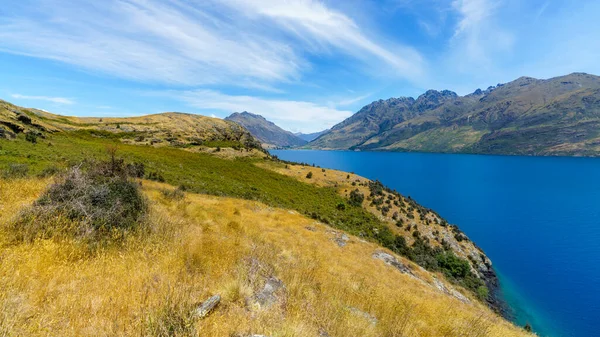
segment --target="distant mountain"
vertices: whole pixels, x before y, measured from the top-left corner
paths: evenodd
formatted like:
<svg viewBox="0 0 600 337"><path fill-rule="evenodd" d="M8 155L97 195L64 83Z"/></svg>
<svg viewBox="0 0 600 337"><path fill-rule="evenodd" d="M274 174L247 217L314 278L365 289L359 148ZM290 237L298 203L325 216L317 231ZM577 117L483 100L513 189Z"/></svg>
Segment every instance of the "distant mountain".
<svg viewBox="0 0 600 337"><path fill-rule="evenodd" d="M323 130L323 131L312 133L305 134L303 133L294 133L294 135L308 142L309 142L317 138L321 135L327 132L329 130Z"/></svg>
<svg viewBox="0 0 600 337"><path fill-rule="evenodd" d="M262 116L243 111L242 113L235 113L224 119L237 123L245 128L266 147L289 147L305 145L308 142L287 131L282 129L273 123L267 120Z"/></svg>
<svg viewBox="0 0 600 337"><path fill-rule="evenodd" d="M404 97L376 101L364 107L355 114L337 125L309 144L311 148L330 149L376 150L529 155L576 155L595 156L600 155L600 77L582 73L576 73L546 80L524 77L506 84L501 84L463 96L447 90L441 91L430 90L416 99Z"/></svg>

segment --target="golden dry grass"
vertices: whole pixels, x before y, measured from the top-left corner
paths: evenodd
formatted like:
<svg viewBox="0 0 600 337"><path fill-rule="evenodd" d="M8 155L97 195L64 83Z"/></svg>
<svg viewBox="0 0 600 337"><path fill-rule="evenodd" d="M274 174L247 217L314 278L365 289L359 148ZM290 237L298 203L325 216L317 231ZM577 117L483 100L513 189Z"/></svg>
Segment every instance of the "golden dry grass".
<svg viewBox="0 0 600 337"><path fill-rule="evenodd" d="M290 211L271 208L261 203L236 199L189 194L182 200L169 200L161 192L167 185L144 181L144 189L151 202L151 234L131 235L123 247L106 249L91 254L75 241L44 240L31 243L8 244L0 235L0 336L152 336L156 335L245 336L253 333L271 336L319 336L320 329L332 336L527 336L525 332L505 321L477 302L466 304L442 293L423 282L403 274L370 256L380 247L351 236L348 246L341 248L333 242L330 228ZM0 181L0 227L8 222L21 208L39 195L49 181L33 180ZM249 300L270 275L281 279L286 286L279 301L269 308L261 308ZM204 320L194 320L188 315L197 303L218 292L223 298L216 310ZM377 318L375 324L352 307ZM427 274L413 265L416 274L427 280Z"/></svg>
<svg viewBox="0 0 600 337"><path fill-rule="evenodd" d="M441 246L441 238L451 244L455 254L460 257L483 262L481 257L484 253L471 241L467 239L457 242L451 227L438 225L439 216L431 212L427 213L425 217L429 222L422 221L416 209L412 211L412 218L407 217L407 210L389 203L390 210L386 216L375 206L371 204L366 197L362 206L377 217L383 222L387 223L392 232L404 236L409 245L415 241L411 233L416 229L425 237L429 239L432 246ZM273 162L256 163L260 167L293 177L301 181L323 187L334 187L340 195L349 198L350 192L357 189L365 196L369 196L370 192L368 185L370 180L356 174L337 170L290 164L284 165ZM400 228L395 225L397 221L392 218L393 213L398 213L398 218L406 225ZM384 190L383 195L386 200L389 193ZM308 172L312 172L312 178L307 178ZM411 231L406 229L410 223ZM407 198L401 198L405 203ZM487 257L486 262L491 263Z"/></svg>

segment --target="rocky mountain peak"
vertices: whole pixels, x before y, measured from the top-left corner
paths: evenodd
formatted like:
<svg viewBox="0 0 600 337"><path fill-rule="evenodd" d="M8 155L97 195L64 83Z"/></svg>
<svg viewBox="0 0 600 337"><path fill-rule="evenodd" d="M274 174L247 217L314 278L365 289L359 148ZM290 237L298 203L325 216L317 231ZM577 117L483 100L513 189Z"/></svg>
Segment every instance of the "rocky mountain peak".
<svg viewBox="0 0 600 337"><path fill-rule="evenodd" d="M422 112L427 110L434 109L437 107L450 100L458 99L458 95L454 92L447 90L440 91L434 90L428 90L423 94L419 96L415 102L415 108L418 112Z"/></svg>

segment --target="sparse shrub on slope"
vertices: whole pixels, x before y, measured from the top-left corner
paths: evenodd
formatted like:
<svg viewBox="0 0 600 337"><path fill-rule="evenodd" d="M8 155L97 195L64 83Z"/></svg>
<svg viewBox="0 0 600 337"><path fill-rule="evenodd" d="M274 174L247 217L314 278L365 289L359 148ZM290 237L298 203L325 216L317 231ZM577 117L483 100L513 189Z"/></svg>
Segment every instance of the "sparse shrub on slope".
<svg viewBox="0 0 600 337"><path fill-rule="evenodd" d="M18 241L31 241L37 238L64 237L72 237L86 240L116 238L121 237L125 232L136 229L140 222L140 218L146 213L147 205L138 184L127 176L125 166L121 160L102 163L94 163L87 171L79 167L73 167L57 179L32 206L24 210L20 215L9 227L14 239Z"/></svg>
<svg viewBox="0 0 600 337"><path fill-rule="evenodd" d="M173 189L165 189L161 190L161 193L164 198L170 200L181 200L185 197L184 188L185 187L180 186L180 187Z"/></svg>
<svg viewBox="0 0 600 337"><path fill-rule="evenodd" d="M361 207L364 200L364 195L357 189L356 189L352 191L351 192L349 196L349 203L354 206L359 207Z"/></svg>
<svg viewBox="0 0 600 337"><path fill-rule="evenodd" d="M29 172L29 166L26 164L9 164L7 168L2 172L2 178L6 179L23 178L27 176Z"/></svg>

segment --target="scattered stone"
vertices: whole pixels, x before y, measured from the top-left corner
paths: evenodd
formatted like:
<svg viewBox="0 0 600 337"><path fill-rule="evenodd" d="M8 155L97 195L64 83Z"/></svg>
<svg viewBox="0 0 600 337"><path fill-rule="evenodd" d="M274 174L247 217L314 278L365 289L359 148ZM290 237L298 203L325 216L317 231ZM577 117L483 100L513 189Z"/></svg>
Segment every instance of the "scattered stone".
<svg viewBox="0 0 600 337"><path fill-rule="evenodd" d="M262 290L254 295L254 301L262 307L268 307L275 303L279 298L276 294L279 290L285 288L285 287L282 281L274 277L269 277Z"/></svg>
<svg viewBox="0 0 600 337"><path fill-rule="evenodd" d="M330 337L330 336L327 331L323 328L319 328L319 335L317 336L322 337Z"/></svg>
<svg viewBox="0 0 600 337"><path fill-rule="evenodd" d="M376 325L378 322L377 318L370 314L360 310L360 309L353 307L347 307L348 310L353 314L364 318L368 320L372 325Z"/></svg>
<svg viewBox="0 0 600 337"><path fill-rule="evenodd" d="M205 317L218 305L221 299L220 294L219 296L218 294L211 297L194 310L193 316L196 318L200 318L200 319Z"/></svg>
<svg viewBox="0 0 600 337"><path fill-rule="evenodd" d="M386 264L394 267L401 272L405 274L408 274L414 276L414 275L410 269L396 258L392 255L382 251L377 251L371 256L374 258L379 259L385 262Z"/></svg>
<svg viewBox="0 0 600 337"><path fill-rule="evenodd" d="M470 300L460 293L453 288L445 285L445 284L435 277L433 277L434 286L439 290L444 293L453 296L459 300L464 303L470 303Z"/></svg>
<svg viewBox="0 0 600 337"><path fill-rule="evenodd" d="M335 238L334 237L334 242L340 247L345 247L350 239L345 233L340 233L342 234L337 234Z"/></svg>
<svg viewBox="0 0 600 337"><path fill-rule="evenodd" d="M312 226L305 226L305 229L313 232L316 232L316 228Z"/></svg>

